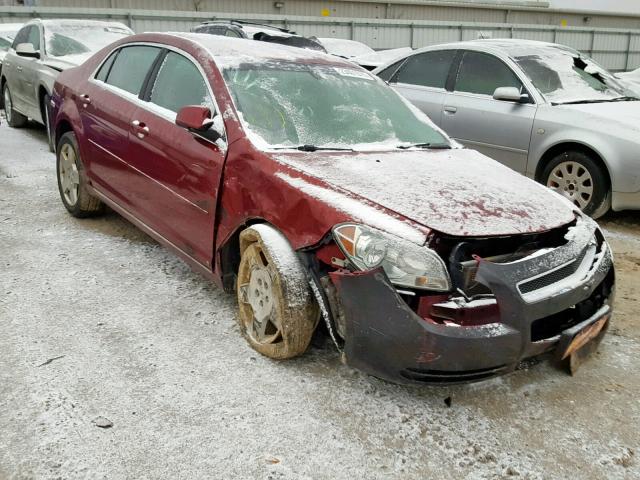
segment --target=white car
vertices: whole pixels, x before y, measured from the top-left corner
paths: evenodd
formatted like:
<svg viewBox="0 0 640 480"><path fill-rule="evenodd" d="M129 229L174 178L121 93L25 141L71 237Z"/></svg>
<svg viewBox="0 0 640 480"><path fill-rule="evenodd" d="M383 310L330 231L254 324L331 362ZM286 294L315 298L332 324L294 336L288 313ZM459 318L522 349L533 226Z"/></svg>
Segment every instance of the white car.
<svg viewBox="0 0 640 480"><path fill-rule="evenodd" d="M326 49L327 53L347 59L351 59L367 55L375 54L375 50L364 43L352 40L335 38L329 38L325 37L315 39Z"/></svg>
<svg viewBox="0 0 640 480"><path fill-rule="evenodd" d="M0 76L2 69L2 63L5 56L12 44L15 36L20 28L22 27L22 24L6 24L0 23ZM0 98L0 106L2 101Z"/></svg>
<svg viewBox="0 0 640 480"><path fill-rule="evenodd" d="M640 68L627 72L616 73L615 75L620 81L624 86L631 90L636 94L640 96Z"/></svg>
<svg viewBox="0 0 640 480"><path fill-rule="evenodd" d="M121 23L83 20L45 20L35 19L25 24L17 33L4 59L0 80L0 84L7 122L10 126L15 128L23 126L29 118L46 126L49 133L48 105L55 80L61 71L79 65L94 53L115 41L132 34L133 31ZM49 134L50 148L53 152L53 145Z"/></svg>

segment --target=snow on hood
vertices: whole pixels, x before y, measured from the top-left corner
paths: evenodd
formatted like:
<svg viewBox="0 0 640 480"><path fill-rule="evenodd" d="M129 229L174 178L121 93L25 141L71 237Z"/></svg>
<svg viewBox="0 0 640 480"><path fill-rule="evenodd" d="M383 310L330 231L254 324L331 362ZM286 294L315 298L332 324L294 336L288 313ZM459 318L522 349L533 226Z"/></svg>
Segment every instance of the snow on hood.
<svg viewBox="0 0 640 480"><path fill-rule="evenodd" d="M446 234L461 236L491 236L541 232L569 223L576 217L570 203L561 200L554 192L475 151L464 149L438 151L413 150L375 153L339 153L323 152L274 154L276 161L325 182L327 191L338 195L341 189L393 211L409 220ZM367 222L366 210L359 220ZM324 201L331 195L322 195ZM340 203L336 202L336 208L340 210Z"/></svg>
<svg viewBox="0 0 640 480"><path fill-rule="evenodd" d="M87 53L68 55L64 56L52 57L48 57L44 63L46 65L57 70L63 71L67 69L75 67L81 65L96 52L87 52Z"/></svg>
<svg viewBox="0 0 640 480"><path fill-rule="evenodd" d="M562 105L552 107L555 109L571 110L581 114L581 120L585 121L589 116L601 126L604 119L607 125L616 124L621 128L634 130L640 132L640 101L625 101L621 102L610 102Z"/></svg>

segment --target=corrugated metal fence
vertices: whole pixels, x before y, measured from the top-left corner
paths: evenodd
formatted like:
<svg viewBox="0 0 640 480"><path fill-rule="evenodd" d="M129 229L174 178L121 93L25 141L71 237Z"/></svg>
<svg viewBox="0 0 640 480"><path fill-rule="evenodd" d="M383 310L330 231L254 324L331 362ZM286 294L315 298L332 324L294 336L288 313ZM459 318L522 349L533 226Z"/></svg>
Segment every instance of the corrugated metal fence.
<svg viewBox="0 0 640 480"><path fill-rule="evenodd" d="M629 70L640 66L640 30L631 30L520 24L452 22L331 18L295 16L198 12L106 9L0 7L0 22L23 22L35 17L46 18L77 18L118 20L131 26L136 32L155 31L187 31L202 21L214 19L234 19L267 23L285 27L307 36L334 37L358 40L376 49L394 48L408 46L419 47L441 43L480 38L518 38L553 42L568 45L589 55L604 66L614 71Z"/></svg>

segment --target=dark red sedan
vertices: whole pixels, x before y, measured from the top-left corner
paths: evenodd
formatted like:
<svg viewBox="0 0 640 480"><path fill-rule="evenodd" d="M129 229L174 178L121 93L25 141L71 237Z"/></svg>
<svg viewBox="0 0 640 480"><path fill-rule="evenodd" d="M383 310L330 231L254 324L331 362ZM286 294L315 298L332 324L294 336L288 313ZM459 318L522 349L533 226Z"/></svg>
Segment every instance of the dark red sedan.
<svg viewBox="0 0 640 480"><path fill-rule="evenodd" d="M77 218L96 214L110 206L229 292L237 291L240 329L254 350L280 360L304 353L320 320L349 364L380 377L400 382L442 383L479 380L513 370L522 359L550 351L573 367L599 343L611 316L614 273L610 249L597 225L557 194L478 153L459 146L383 82L354 64L327 55L288 47L199 34L142 34L124 39L99 52L80 67L61 74L54 90L53 109L59 191L66 209Z"/></svg>

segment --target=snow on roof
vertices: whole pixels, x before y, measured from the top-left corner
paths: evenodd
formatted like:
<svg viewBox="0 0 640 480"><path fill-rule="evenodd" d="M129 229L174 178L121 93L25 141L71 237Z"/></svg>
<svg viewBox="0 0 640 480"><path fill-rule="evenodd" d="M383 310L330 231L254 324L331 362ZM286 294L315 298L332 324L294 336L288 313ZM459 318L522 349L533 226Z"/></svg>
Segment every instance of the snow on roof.
<svg viewBox="0 0 640 480"><path fill-rule="evenodd" d="M170 34L192 41L207 50L215 59L218 65L224 67L230 67L244 63L263 63L271 61L276 61L333 64L346 67L354 68L354 64L331 55L307 49L266 42L258 42L254 40L233 38L201 33L184 33L180 32Z"/></svg>

